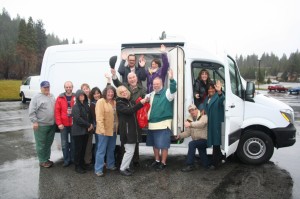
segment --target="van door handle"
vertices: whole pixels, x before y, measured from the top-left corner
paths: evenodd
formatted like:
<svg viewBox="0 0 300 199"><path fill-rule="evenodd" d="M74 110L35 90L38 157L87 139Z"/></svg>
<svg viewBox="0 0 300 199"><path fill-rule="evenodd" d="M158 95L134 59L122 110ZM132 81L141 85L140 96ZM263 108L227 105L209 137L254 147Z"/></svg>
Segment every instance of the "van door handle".
<svg viewBox="0 0 300 199"><path fill-rule="evenodd" d="M230 108L235 108L235 105L233 104L228 107Z"/></svg>

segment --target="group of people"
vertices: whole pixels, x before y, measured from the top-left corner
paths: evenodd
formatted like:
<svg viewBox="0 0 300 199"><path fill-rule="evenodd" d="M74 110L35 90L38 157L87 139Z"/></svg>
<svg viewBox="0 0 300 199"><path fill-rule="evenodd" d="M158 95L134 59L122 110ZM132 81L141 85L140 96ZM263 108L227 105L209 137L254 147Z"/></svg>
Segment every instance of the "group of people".
<svg viewBox="0 0 300 199"><path fill-rule="evenodd" d="M145 68L146 60L142 54L136 67L136 56L132 54L128 55L124 53L118 71L122 78L122 82L118 79L115 68L111 68L111 78L114 86L111 85L110 75L106 75L108 82L102 93L98 87L91 88L85 82L77 92L73 94L73 85L71 81L65 82L64 86L65 92L61 93L56 100L50 92L50 83L46 81L40 82L41 92L32 99L29 108L29 117L33 125L37 154L41 167L50 168L54 163L50 160L51 147L54 137L56 125L61 133L61 143L64 161L63 166L67 167L74 162L76 172L81 174L94 169L96 176L105 176L104 168L114 171L119 168L121 175L130 176L134 173L133 166L139 166L139 145L142 130L138 123L137 112L146 103L150 103L150 110L148 110L148 128L146 146L153 146L154 160L151 166L158 171L165 169L167 164L168 151L171 141L171 129L173 114L173 101L177 90L176 82L173 78L173 71L170 69L165 46L160 45L162 64L159 59L152 60L151 65L148 69ZM219 166L222 155L220 148L221 142L221 123L224 119L222 113L224 96L221 90L221 82L214 84L209 80L209 74L206 70L206 81L200 73L199 88L195 84L194 89L195 104L189 105L188 110L191 116L185 123L186 131L177 135L177 139L191 136L192 140L189 144L189 148L186 166L182 171L191 171L194 167L195 150L198 148L203 165L207 168L211 166L206 153L206 148L213 145L213 166ZM116 138L118 133L120 135L121 145L117 161L115 157ZM164 83L168 73L169 88L164 88ZM93 152L93 135L95 135L96 144ZM142 85L142 81L147 81L147 89ZM128 65L124 66L127 59Z"/></svg>

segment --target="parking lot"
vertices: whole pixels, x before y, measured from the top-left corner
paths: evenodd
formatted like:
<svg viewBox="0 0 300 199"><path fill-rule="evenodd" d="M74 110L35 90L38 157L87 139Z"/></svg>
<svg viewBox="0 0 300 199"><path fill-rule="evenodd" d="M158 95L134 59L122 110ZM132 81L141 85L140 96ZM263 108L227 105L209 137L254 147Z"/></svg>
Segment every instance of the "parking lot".
<svg viewBox="0 0 300 199"><path fill-rule="evenodd" d="M300 164L299 156L300 146L299 140L300 124L300 96L280 93L261 91L270 96L278 99L292 106L295 111L297 133L296 137L298 141L294 146L275 150L272 158L268 163L258 166L245 165L241 163L234 157L230 158L217 170L208 170L198 166L196 170L185 174L179 170L184 166L186 149L170 149L170 156L168 160L168 165L166 170L159 172L152 170L146 165L153 160L152 149L147 147L141 147L141 167L137 168L135 174L131 177L122 176L116 171L107 172L105 178L98 177L91 171L83 175L75 173L73 165L66 168L62 167L62 155L59 136L56 135L52 148L52 154L51 158L55 163L54 167L48 169L39 167L35 152L35 148L33 133L27 115L28 103L24 105L19 102L0 102L0 109L0 180L0 198L100 198L281 198L300 198L300 173L298 168Z"/></svg>

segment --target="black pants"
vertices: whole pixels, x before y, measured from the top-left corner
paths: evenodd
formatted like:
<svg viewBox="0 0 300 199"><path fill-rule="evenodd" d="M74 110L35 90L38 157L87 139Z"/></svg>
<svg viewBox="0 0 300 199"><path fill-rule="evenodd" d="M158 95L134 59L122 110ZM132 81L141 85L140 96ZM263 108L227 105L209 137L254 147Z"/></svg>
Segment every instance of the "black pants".
<svg viewBox="0 0 300 199"><path fill-rule="evenodd" d="M74 140L74 154L75 152L74 161L75 167L83 167L84 165L84 160L85 152L87 144L88 138L88 134L83 135L73 136Z"/></svg>
<svg viewBox="0 0 300 199"><path fill-rule="evenodd" d="M216 167L220 166L220 165L222 161L223 155L220 148L220 145L215 145L217 146L213 146L212 162L212 165Z"/></svg>

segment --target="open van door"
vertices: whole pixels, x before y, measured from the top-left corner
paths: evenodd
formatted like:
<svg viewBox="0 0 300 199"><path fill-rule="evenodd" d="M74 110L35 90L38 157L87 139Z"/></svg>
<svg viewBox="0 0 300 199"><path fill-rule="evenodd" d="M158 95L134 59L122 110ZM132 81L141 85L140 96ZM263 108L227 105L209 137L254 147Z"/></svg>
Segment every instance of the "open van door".
<svg viewBox="0 0 300 199"><path fill-rule="evenodd" d="M183 132L184 130L184 81L185 83L184 74L184 52L182 48L178 46L175 47L168 52L168 58L170 65L170 69L174 70L173 71L175 81L176 79L177 85L177 91L176 96L174 100L173 119L173 124L172 129L173 127L173 133L175 136L179 133Z"/></svg>
<svg viewBox="0 0 300 199"><path fill-rule="evenodd" d="M243 89L242 84L238 68L235 62L232 58L228 56L227 58L227 64L228 70L225 70L225 79L226 79L225 83L226 85L225 102L224 106L225 110L225 134L223 143L222 148L225 152L227 157L235 152L238 146L239 141L241 134L241 126L243 122L244 114L244 110Z"/></svg>

